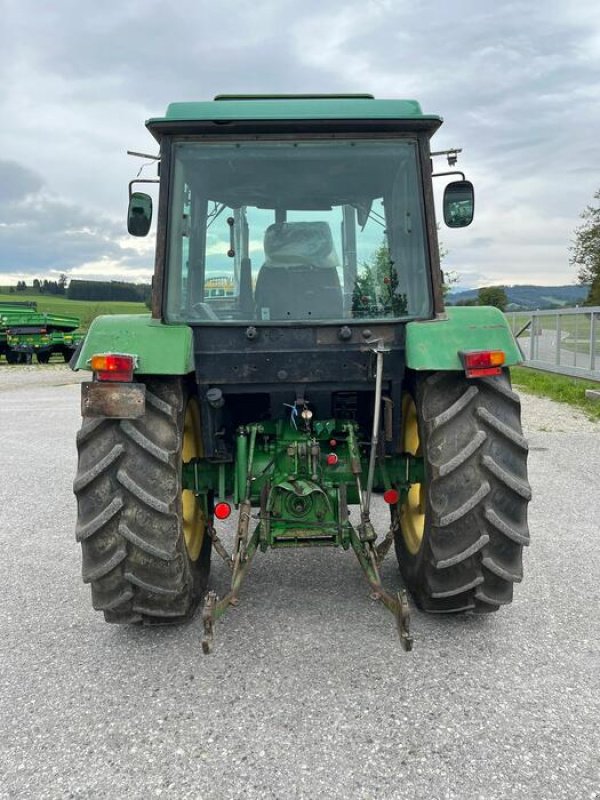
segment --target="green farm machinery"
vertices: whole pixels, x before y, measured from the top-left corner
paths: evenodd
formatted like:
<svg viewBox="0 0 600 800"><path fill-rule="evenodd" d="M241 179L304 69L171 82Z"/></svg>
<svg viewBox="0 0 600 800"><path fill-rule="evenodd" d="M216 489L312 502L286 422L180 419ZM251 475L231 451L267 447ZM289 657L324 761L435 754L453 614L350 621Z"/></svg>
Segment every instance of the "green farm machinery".
<svg viewBox="0 0 600 800"><path fill-rule="evenodd" d="M215 621L237 600L255 554L273 548L336 547L353 550L375 597L394 614L403 647L410 650L408 596L423 611L437 613L492 612L512 601L514 583L522 579L522 549L528 542L527 444L521 432L519 399L510 385L509 368L522 360L503 314L491 307L444 307L432 179L444 177L443 218L449 228L465 227L473 218L473 185L454 167L459 150L431 153L430 138L443 122L411 100L378 100L368 95L218 96L214 101L170 104L164 117L148 120L147 127L160 145L159 164L159 189L152 310L150 315L100 317L93 321L74 368L92 371L92 380L82 384L82 427L78 435L79 462L74 487L78 503L77 538L83 549L83 580L91 585L92 603L112 623L149 623L185 620L202 603L203 651L212 649ZM152 224L152 197L129 186L128 231L146 236ZM220 598L208 583L212 550L224 559L231 573L230 589ZM383 586L379 565L393 547L400 569L395 590ZM389 510L384 531L375 530L373 505ZM432 159L445 156L451 168L435 173Z"/></svg>
<svg viewBox="0 0 600 800"><path fill-rule="evenodd" d="M85 335L77 331L81 321L75 316L52 313L38 312L36 302L2 302L0 306L0 349L9 364L30 363L34 354L40 364L47 364L53 354L58 354L68 362Z"/></svg>

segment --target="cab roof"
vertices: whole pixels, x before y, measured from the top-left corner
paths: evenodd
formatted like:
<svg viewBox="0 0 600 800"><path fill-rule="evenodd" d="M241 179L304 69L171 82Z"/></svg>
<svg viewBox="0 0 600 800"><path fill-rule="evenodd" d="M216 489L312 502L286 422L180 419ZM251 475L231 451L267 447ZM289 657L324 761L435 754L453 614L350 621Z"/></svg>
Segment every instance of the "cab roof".
<svg viewBox="0 0 600 800"><path fill-rule="evenodd" d="M164 117L151 118L145 124L155 135L173 128L180 129L187 124L191 126L224 122L233 122L296 121L300 122L321 121L405 121L410 125L433 132L443 122L439 116L423 114L420 104L416 100L404 99L377 99L367 94L339 95L218 95L212 101L190 102L174 102L168 106Z"/></svg>

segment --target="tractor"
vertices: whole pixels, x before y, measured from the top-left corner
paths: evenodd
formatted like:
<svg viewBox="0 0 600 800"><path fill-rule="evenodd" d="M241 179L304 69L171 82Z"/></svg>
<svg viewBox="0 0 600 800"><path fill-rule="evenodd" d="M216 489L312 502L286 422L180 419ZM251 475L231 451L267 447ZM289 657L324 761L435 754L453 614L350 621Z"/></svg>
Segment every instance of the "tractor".
<svg viewBox="0 0 600 800"><path fill-rule="evenodd" d="M96 317L73 365L92 374L82 385L82 426L77 436L78 466L74 486L78 507L76 538L81 543L83 581L91 585L92 604L111 623L161 623L188 620L201 603L204 652L212 650L215 621L237 602L254 556L271 548L339 547L353 551L375 597L395 616L403 649L411 650L408 597L424 612L484 614L512 602L514 583L522 580L522 549L528 542L527 443L521 431L519 398L510 386L509 367L523 360L502 312L492 307L445 307L432 179L444 175L443 218L451 229L470 225L474 209L474 187L455 166L459 150L430 152L430 140L443 121L412 100L376 99L370 95L218 95L213 101L175 103L145 124L159 144L158 176L129 183L128 231L136 237L149 233L153 214L152 196L134 189L138 181L159 183L151 314ZM212 550L224 559L231 573L231 589L221 598L208 585ZM383 587L379 565L393 546L400 566L396 591ZM389 527L378 533L372 521L372 503L389 506ZM433 158L446 155L450 170L434 172ZM231 543L222 537L229 525Z"/></svg>

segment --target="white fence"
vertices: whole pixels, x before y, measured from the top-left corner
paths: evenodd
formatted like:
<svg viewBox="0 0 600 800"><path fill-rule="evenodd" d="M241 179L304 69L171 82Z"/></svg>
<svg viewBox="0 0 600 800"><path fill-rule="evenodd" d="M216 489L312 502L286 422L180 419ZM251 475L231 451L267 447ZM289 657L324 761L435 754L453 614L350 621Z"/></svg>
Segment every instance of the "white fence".
<svg viewBox="0 0 600 800"><path fill-rule="evenodd" d="M585 307L546 311L522 312L508 312L507 317L525 357L525 365L543 370L600 381L600 307Z"/></svg>

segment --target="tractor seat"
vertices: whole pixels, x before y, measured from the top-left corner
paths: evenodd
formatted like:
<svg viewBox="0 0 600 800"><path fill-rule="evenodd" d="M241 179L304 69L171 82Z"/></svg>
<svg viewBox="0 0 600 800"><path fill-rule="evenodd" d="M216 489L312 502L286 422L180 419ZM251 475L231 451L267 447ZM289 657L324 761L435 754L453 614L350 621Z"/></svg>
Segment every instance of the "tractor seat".
<svg viewBox="0 0 600 800"><path fill-rule="evenodd" d="M327 319L341 318L343 309L342 293L337 269L339 262L334 246L331 231L327 222L286 222L271 224L265 232L264 243L265 262L258 273L255 290L255 298L258 320L286 320Z"/></svg>

